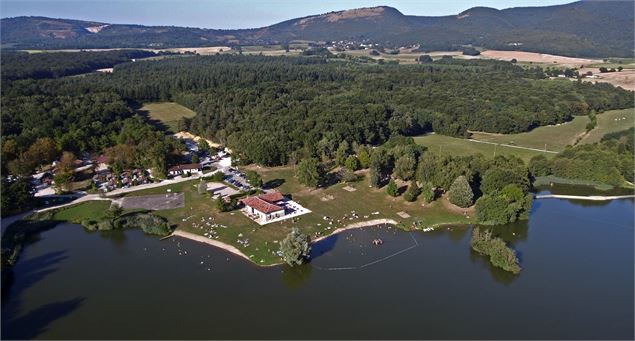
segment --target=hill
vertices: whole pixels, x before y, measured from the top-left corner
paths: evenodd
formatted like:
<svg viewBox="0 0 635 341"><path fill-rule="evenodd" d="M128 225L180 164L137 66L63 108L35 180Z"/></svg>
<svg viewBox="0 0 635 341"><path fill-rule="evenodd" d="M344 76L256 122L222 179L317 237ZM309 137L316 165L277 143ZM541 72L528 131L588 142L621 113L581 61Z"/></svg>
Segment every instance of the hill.
<svg viewBox="0 0 635 341"><path fill-rule="evenodd" d="M258 29L223 30L165 26L126 25L41 17L27 17L5 18L1 21L1 39L4 47L41 49L78 48L107 48L126 47L143 48L192 47L222 45L253 45L284 44L298 40L320 42L346 41L353 47L363 42L379 44L384 47L419 46L423 50L456 50L467 44L492 49L517 50L587 57L632 57L634 48L634 3L630 1L580 1L564 5L539 7L519 7L500 10L484 7L471 8L457 15L436 17L416 16L405 15L394 8L383 6L334 12L294 19Z"/></svg>

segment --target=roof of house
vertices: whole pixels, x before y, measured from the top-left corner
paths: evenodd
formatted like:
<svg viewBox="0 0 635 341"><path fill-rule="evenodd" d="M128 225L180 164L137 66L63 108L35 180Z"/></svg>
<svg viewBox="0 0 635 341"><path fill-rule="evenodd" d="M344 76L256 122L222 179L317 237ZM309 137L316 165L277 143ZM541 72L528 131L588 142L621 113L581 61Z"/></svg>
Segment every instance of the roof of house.
<svg viewBox="0 0 635 341"><path fill-rule="evenodd" d="M110 162L110 158L108 156L104 155L101 155L95 159L95 162L98 163L102 163L106 164Z"/></svg>
<svg viewBox="0 0 635 341"><path fill-rule="evenodd" d="M169 169L169 171L187 170L196 169L200 169L201 167L200 163L195 163L191 164L185 164L174 166Z"/></svg>
<svg viewBox="0 0 635 341"><path fill-rule="evenodd" d="M256 210L266 214L283 210L283 208L277 205L273 204L258 197L249 197L242 200L245 205L251 207Z"/></svg>
<svg viewBox="0 0 635 341"><path fill-rule="evenodd" d="M257 197L268 202L273 203L283 200L284 200L284 197L280 192L276 191L275 192L271 192L263 194Z"/></svg>

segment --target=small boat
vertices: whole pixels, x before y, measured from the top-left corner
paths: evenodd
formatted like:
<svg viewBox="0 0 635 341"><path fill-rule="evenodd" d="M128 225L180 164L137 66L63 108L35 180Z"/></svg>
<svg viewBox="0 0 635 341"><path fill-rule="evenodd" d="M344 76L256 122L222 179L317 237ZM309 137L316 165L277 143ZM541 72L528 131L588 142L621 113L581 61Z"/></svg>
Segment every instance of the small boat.
<svg viewBox="0 0 635 341"><path fill-rule="evenodd" d="M379 246L383 244L383 241L380 239L374 239L372 243L374 244L372 245Z"/></svg>

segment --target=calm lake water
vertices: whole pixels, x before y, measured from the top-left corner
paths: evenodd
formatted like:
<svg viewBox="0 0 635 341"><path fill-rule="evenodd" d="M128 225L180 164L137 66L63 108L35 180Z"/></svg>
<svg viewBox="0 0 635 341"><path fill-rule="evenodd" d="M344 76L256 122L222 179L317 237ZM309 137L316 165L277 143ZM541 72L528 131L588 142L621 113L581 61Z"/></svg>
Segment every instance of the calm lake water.
<svg viewBox="0 0 635 341"><path fill-rule="evenodd" d="M634 237L634 205L632 199L600 203L550 199L536 201L530 221L497 228L496 232L513 245L519 253L523 271L516 277L491 267L486 259L473 253L469 248L470 227L455 227L426 233L398 231L394 228L378 227L353 231L329 238L314 248L314 260L309 266L260 268L215 248L182 239L159 240L136 230L114 233L88 233L79 225L65 224L44 233L26 248L15 268L15 282L2 302L2 338L89 339L327 338L540 339L633 339ZM371 246L371 240L378 237L385 241L382 247Z"/></svg>

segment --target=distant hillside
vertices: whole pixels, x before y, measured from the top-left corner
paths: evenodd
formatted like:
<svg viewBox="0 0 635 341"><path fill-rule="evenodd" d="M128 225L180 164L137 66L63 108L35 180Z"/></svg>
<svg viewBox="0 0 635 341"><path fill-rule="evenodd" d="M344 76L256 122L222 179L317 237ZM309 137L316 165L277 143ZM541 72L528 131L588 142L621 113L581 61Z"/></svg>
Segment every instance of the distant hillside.
<svg viewBox="0 0 635 341"><path fill-rule="evenodd" d="M226 45L274 44L302 40L321 42L337 41L368 42L379 43L387 47L410 45L421 45L424 50L458 49L462 45L473 45L493 49L518 50L587 57L632 57L635 48L633 28L635 7L633 1L580 1L564 5L541 7L522 7L500 10L483 7L476 7L453 16L431 17L404 15L396 9L384 6L335 12L294 19L258 29L222 30L161 26L124 25L40 17L28 17L6 18L1 21L1 39L4 47L47 49L61 48L164 47L186 47Z"/></svg>

